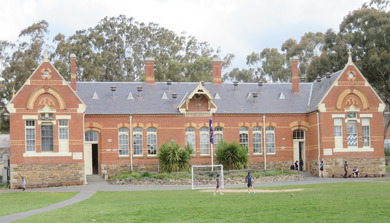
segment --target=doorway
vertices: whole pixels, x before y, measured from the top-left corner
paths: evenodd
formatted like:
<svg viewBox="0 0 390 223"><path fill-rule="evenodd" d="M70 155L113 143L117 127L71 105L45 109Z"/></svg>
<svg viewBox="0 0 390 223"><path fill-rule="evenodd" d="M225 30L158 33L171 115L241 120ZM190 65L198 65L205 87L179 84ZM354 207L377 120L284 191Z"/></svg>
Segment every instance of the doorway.
<svg viewBox="0 0 390 223"><path fill-rule="evenodd" d="M306 171L306 163L305 144L305 132L302 130L294 130L293 133L293 162L298 161L299 163L302 159L303 163L302 171Z"/></svg>
<svg viewBox="0 0 390 223"><path fill-rule="evenodd" d="M94 131L89 131L85 133L85 135L84 154L85 172L86 175L99 174L99 158L98 133Z"/></svg>
<svg viewBox="0 0 390 223"><path fill-rule="evenodd" d="M98 144L92 144L92 174L99 174L98 156Z"/></svg>

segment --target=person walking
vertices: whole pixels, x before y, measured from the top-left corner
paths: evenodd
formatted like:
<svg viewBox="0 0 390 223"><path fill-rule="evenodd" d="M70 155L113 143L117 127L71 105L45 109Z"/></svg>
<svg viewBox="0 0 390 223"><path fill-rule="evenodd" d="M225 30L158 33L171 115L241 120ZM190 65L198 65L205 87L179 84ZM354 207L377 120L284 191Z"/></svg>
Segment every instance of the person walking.
<svg viewBox="0 0 390 223"><path fill-rule="evenodd" d="M246 182L248 187L248 194L250 193L250 189L252 189L253 194L255 194L255 192L253 188L253 184L254 180L253 175L252 177L251 172L248 172L248 174L245 179Z"/></svg>
<svg viewBox="0 0 390 223"><path fill-rule="evenodd" d="M215 188L214 196L216 196L216 193L218 189L221 196L222 195L224 194L221 192L220 183L220 174L217 174L216 183L216 190Z"/></svg>
<svg viewBox="0 0 390 223"><path fill-rule="evenodd" d="M346 160L344 164L344 169L345 173L343 177L346 178L347 178L348 170L348 163Z"/></svg>
<svg viewBox="0 0 390 223"><path fill-rule="evenodd" d="M324 165L323 161L320 161L320 169L319 167L320 173L320 178L324 178L324 174L323 169L324 171Z"/></svg>
<svg viewBox="0 0 390 223"><path fill-rule="evenodd" d="M26 181L24 177L22 175L21 180L22 190L25 191Z"/></svg>

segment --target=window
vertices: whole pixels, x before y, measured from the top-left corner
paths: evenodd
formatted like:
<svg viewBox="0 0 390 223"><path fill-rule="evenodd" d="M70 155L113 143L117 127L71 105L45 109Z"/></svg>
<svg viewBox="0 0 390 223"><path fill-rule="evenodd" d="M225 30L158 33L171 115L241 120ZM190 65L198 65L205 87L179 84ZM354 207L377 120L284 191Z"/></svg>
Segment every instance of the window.
<svg viewBox="0 0 390 223"><path fill-rule="evenodd" d="M97 142L98 140L98 133L94 131L87 131L89 132L85 132L85 141L92 141Z"/></svg>
<svg viewBox="0 0 390 223"><path fill-rule="evenodd" d="M192 152L191 154L194 155L196 155L196 147L195 132L195 128L189 127L187 128L186 129L186 144L189 144L191 146Z"/></svg>
<svg viewBox="0 0 390 223"><path fill-rule="evenodd" d="M342 118L335 118L334 121L334 130L335 144L335 148L343 148L342 127Z"/></svg>
<svg viewBox="0 0 390 223"><path fill-rule="evenodd" d="M347 118L352 119L356 119L357 117L357 113L355 112L347 112Z"/></svg>
<svg viewBox="0 0 390 223"><path fill-rule="evenodd" d="M370 145L370 119L368 118L363 118L362 121L362 133L363 147L369 147Z"/></svg>
<svg viewBox="0 0 390 223"><path fill-rule="evenodd" d="M262 152L262 132L261 134L262 128L260 127L254 127L253 130L253 153L256 154L261 154Z"/></svg>
<svg viewBox="0 0 390 223"><path fill-rule="evenodd" d="M302 130L294 130L293 133L293 139L303 139L305 138L304 133L304 131Z"/></svg>
<svg viewBox="0 0 390 223"><path fill-rule="evenodd" d="M248 150L249 153L249 137L248 128L246 127L240 127L239 132L239 139L240 145L241 145L245 146Z"/></svg>
<svg viewBox="0 0 390 223"><path fill-rule="evenodd" d="M348 147L357 147L357 122L355 121L348 121L347 124L347 133Z"/></svg>
<svg viewBox="0 0 390 223"><path fill-rule="evenodd" d="M215 155L215 150L218 146L218 145L223 139L223 128L221 127L215 127L214 130L214 153Z"/></svg>
<svg viewBox="0 0 390 223"><path fill-rule="evenodd" d="M41 150L44 151L53 151L53 125L51 124L45 124L45 123L41 125Z"/></svg>
<svg viewBox="0 0 390 223"><path fill-rule="evenodd" d="M42 113L41 116L41 120L53 120L53 114L51 113Z"/></svg>
<svg viewBox="0 0 390 223"><path fill-rule="evenodd" d="M35 145L35 121L33 120L26 120L26 127L25 125L26 134L25 132L26 138L26 151L36 151Z"/></svg>
<svg viewBox="0 0 390 223"><path fill-rule="evenodd" d="M209 155L210 153L210 148L209 141L210 143L209 133L209 129L207 127L204 127L200 128L200 154L203 155Z"/></svg>
<svg viewBox="0 0 390 223"><path fill-rule="evenodd" d="M152 127L147 129L147 143L148 155L157 155L157 129Z"/></svg>
<svg viewBox="0 0 390 223"><path fill-rule="evenodd" d="M121 155L125 156L129 155L129 130L126 128L120 128L118 133L119 137L119 155Z"/></svg>
<svg viewBox="0 0 390 223"><path fill-rule="evenodd" d="M275 154L275 131L274 127L267 127L266 130L266 144L267 154Z"/></svg>
<svg viewBox="0 0 390 223"><path fill-rule="evenodd" d="M59 135L59 152L69 152L69 121L67 120L60 120L58 121L58 125L59 131L58 129Z"/></svg>
<svg viewBox="0 0 390 223"><path fill-rule="evenodd" d="M143 147L143 129L138 127L133 129L133 155L138 156L139 156L143 155L143 151L142 153Z"/></svg>

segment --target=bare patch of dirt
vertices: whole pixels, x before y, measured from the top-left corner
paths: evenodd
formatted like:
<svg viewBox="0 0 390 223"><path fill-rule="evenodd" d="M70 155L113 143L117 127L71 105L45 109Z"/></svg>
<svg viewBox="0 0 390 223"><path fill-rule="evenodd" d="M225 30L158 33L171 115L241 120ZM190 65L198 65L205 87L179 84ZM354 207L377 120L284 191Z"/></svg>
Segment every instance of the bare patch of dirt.
<svg viewBox="0 0 390 223"><path fill-rule="evenodd" d="M258 193L270 193L287 192L291 192L302 191L305 189L301 188L296 188L298 189L293 189L275 190L267 190L255 189L255 192ZM247 194L248 190L246 189L223 189L222 191L223 193L228 192L236 192L241 193L246 192ZM208 189L210 190L200 190L200 192L213 192L216 190L212 189Z"/></svg>

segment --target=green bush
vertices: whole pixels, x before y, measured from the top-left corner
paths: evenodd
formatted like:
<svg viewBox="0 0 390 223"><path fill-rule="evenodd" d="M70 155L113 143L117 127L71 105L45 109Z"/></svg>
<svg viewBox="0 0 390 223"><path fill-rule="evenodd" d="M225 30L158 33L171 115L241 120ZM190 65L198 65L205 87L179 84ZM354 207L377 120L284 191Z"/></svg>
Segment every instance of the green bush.
<svg viewBox="0 0 390 223"><path fill-rule="evenodd" d="M146 177L151 178L152 176L152 174L148 172L145 172L141 174L142 177Z"/></svg>
<svg viewBox="0 0 390 223"><path fill-rule="evenodd" d="M234 142L230 143L224 142L226 141L221 141L216 149L216 159L218 163L223 164L224 168L224 169L228 170L237 169L245 169L248 167L249 159L248 151L246 147L238 144Z"/></svg>
<svg viewBox="0 0 390 223"><path fill-rule="evenodd" d="M168 143L163 143L159 149L158 159L159 159L160 166L162 171L170 173L174 171L179 171L184 170L189 167L189 163L191 156L191 150L186 147L186 149L181 149L179 145L175 142L172 142Z"/></svg>

